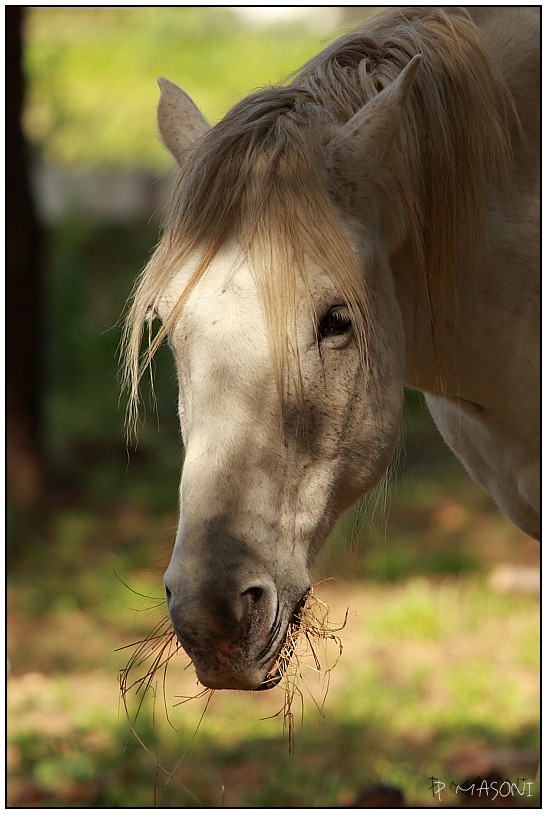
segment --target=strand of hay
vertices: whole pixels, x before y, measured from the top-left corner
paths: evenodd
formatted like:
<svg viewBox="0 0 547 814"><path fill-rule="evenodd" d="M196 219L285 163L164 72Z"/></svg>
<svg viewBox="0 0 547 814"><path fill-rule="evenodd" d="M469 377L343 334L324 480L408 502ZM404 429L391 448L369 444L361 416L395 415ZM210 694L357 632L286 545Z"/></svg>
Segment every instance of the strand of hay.
<svg viewBox="0 0 547 814"><path fill-rule="evenodd" d="M319 676L323 676L324 681L321 701L318 702L310 690L310 695L321 716L329 688L331 671L335 668L343 651L342 641L338 634L347 624L349 609L346 611L344 621L338 626L329 621L329 606L315 594L314 589L310 588L300 609L296 614L289 626L286 639L277 660L277 665L281 678L278 685L284 693L283 707L272 717L283 716L283 730L288 743L289 754L294 751L295 731L295 714L293 710L294 701L297 697L300 705L300 726L303 722L304 697L299 685L300 681L305 679L305 668L311 669ZM335 644L335 656L332 662L329 652L329 641Z"/></svg>
<svg viewBox="0 0 547 814"><path fill-rule="evenodd" d="M129 722L131 733L154 762L157 770L161 771L166 777L166 783L173 781L201 806L201 801L185 786L174 777L174 773L185 756L193 741L208 707L213 690L203 690L194 697L209 696L207 702L189 745L171 771L161 764L158 758L143 741L136 728L137 720L146 696L151 693L154 699L154 711L153 715L155 721L155 700L157 696L157 685L156 676L159 671L162 677L163 704L166 718L170 726L176 731L168 712L165 687L167 669L170 661L182 648L168 618L164 619L152 632L143 639L117 649L135 648L125 668L121 670L119 676L120 696L126 716ZM136 713L132 716L129 710L127 695L132 691L140 697ZM130 675L138 670L138 678L132 679ZM145 667L144 673L139 669Z"/></svg>

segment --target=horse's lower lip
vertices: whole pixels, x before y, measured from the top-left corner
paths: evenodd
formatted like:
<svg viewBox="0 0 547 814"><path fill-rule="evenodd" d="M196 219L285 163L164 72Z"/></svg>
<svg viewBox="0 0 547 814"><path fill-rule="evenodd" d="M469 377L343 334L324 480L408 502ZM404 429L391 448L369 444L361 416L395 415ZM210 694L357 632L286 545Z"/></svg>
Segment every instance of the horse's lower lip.
<svg viewBox="0 0 547 814"><path fill-rule="evenodd" d="M285 646L287 650L283 655L283 661L286 665L290 660L294 652L294 641L301 625L301 615L309 593L307 591L298 602L293 612L287 628L287 632L280 646L276 657L265 678L257 689L259 691L272 689L278 685L283 677L284 671L280 663L280 658Z"/></svg>

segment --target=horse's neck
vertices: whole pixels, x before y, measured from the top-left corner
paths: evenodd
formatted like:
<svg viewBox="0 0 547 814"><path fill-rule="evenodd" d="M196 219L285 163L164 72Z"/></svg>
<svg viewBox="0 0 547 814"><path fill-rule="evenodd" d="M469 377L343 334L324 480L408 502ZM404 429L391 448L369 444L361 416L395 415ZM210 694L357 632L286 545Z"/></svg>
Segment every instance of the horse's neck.
<svg viewBox="0 0 547 814"><path fill-rule="evenodd" d="M514 207L495 207L489 212L487 250L482 253L483 263L460 267L457 287L458 311L447 309L439 328L434 348L425 293L412 283L415 269L401 250L391 259L397 297L402 311L407 341L407 384L425 392L427 404L444 439L478 482L491 493L508 516L531 536L538 537L540 500L539 475L540 400L539 395L540 363L540 328L538 199L527 189L514 202Z"/></svg>
<svg viewBox="0 0 547 814"><path fill-rule="evenodd" d="M494 66L505 81L515 103L522 130L515 129L513 144L514 187L508 195L492 187L487 194L488 205L483 218L484 238L477 242L477 235L460 235L467 252L479 243L477 256L460 265L455 276L448 272L442 285L447 294L445 312L439 320L436 344L432 339L430 308L423 285L416 281L420 279L411 247L405 244L391 257L398 298L403 313L407 338L407 383L428 392L457 394L461 389L480 390L482 381L497 385L490 390L499 398L503 382L512 379L505 374L522 366L519 375L521 382L529 366L528 359L535 351L538 330L539 204L538 190L540 145L539 102L540 73L539 16L537 9L489 9L470 12L487 40ZM390 218L398 224L404 223L404 213L390 212ZM451 307L452 286L459 308Z"/></svg>
<svg viewBox="0 0 547 814"><path fill-rule="evenodd" d="M427 293L417 280L417 272L412 255L406 244L392 256L392 267L397 297L403 318L407 347L407 385L426 392L477 401L504 398L504 390L514 387L516 376L526 387L526 375L536 350L539 315L538 268L538 200L536 191L527 188L509 202L501 196L492 195L492 202L485 219L484 250L476 255L476 261L459 267L454 289L454 297L447 295L442 316L437 322L436 341L433 340ZM446 290L450 291L453 281L447 281Z"/></svg>

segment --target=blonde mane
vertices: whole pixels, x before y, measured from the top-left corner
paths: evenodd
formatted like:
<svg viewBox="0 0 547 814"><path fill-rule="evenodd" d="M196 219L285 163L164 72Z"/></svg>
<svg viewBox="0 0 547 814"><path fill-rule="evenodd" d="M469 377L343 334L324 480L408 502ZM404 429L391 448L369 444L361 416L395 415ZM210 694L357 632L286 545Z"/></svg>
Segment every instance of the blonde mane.
<svg viewBox="0 0 547 814"><path fill-rule="evenodd" d="M385 211L410 227L410 251L416 271L416 283L427 291L433 340L447 291L453 291L464 245L469 253L477 243L489 184L510 175L514 141L519 138L519 123L510 89L488 54L482 35L465 11L413 8L382 13L360 31L341 37L301 68L287 84L261 89L240 102L186 154L174 192L163 237L139 280L127 318L124 339L124 379L129 391L129 423L136 423L139 381L190 293L224 242L234 237L250 262L264 309L278 388L283 391L290 359L297 356L295 335L298 280L307 286L306 263L310 260L326 271L350 309L364 361L372 330L362 272L328 191L323 158L323 146L336 127L344 123L397 76L415 54L423 55L398 141L390 154L390 182L377 191L386 199ZM141 345L149 313L177 269L199 245L207 248L190 282L168 320L141 356Z"/></svg>

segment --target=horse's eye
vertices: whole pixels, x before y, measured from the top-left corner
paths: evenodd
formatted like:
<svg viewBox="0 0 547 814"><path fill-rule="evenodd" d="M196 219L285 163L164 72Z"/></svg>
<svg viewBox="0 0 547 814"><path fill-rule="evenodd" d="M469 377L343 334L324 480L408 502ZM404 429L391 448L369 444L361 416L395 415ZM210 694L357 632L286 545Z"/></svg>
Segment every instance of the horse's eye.
<svg viewBox="0 0 547 814"><path fill-rule="evenodd" d="M341 305L332 307L320 321L318 331L318 336L320 341L328 337L341 335L346 333L350 330L352 324L347 306Z"/></svg>

